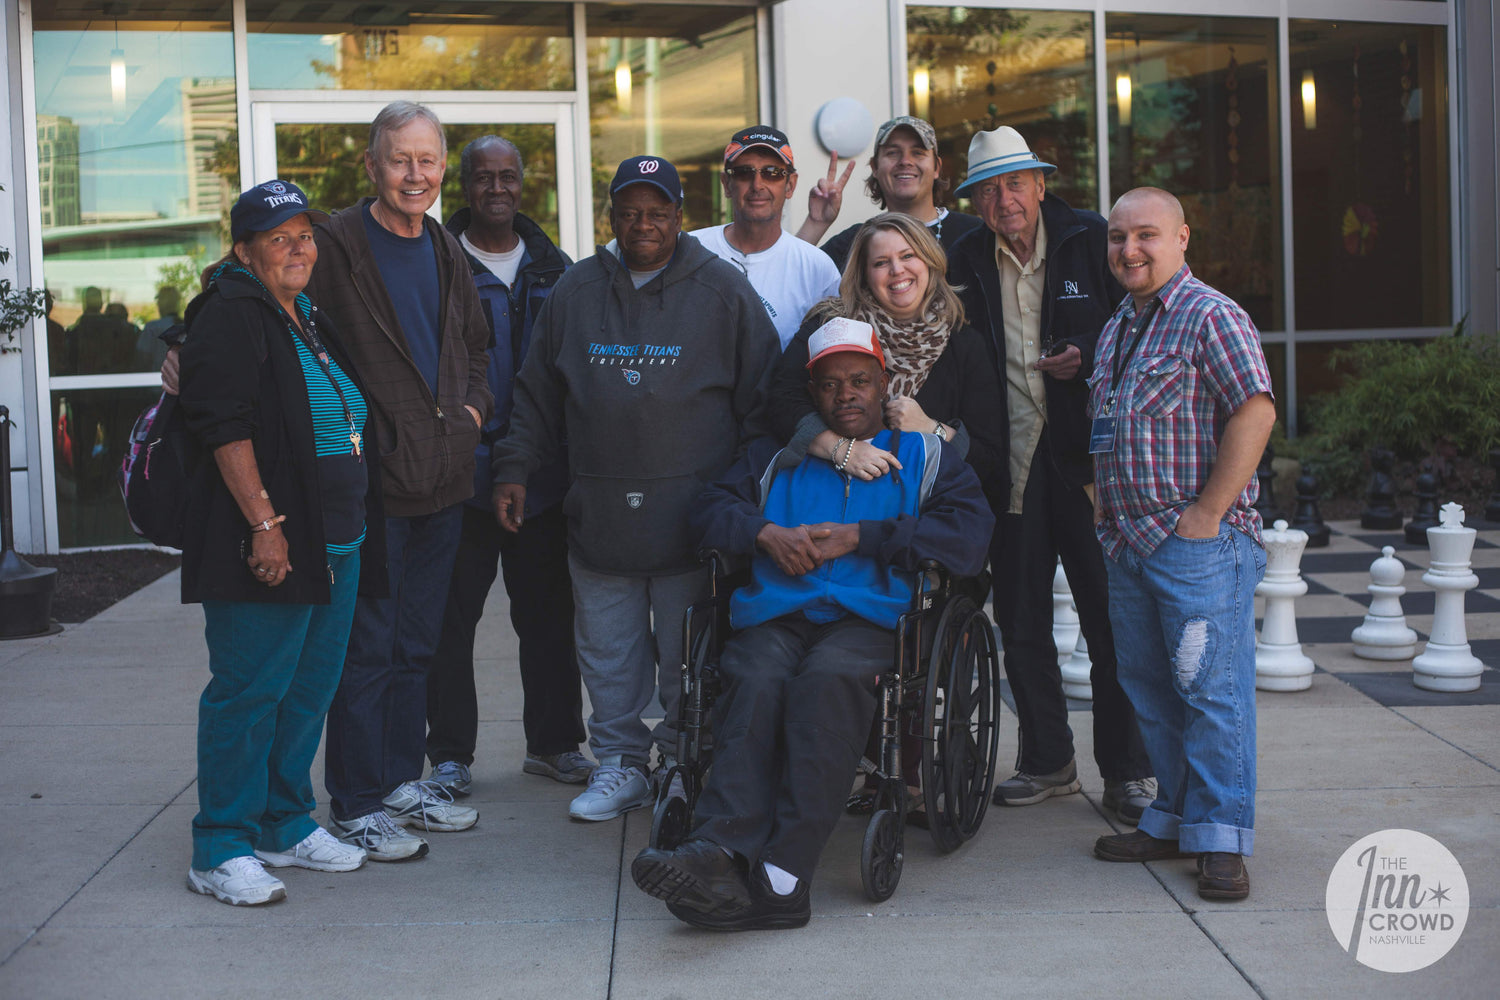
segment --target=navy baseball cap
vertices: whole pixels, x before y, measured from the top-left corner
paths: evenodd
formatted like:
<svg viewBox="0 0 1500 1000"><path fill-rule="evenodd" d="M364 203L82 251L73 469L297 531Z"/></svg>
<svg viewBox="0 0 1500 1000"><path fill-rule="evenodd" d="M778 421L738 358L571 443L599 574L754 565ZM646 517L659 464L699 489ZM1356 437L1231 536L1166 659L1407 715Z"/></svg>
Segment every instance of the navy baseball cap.
<svg viewBox="0 0 1500 1000"><path fill-rule="evenodd" d="M627 159L620 164L610 186L611 197L628 185L639 183L651 184L662 192L675 204L681 204L684 196L679 176L675 167L666 159L654 156L643 155Z"/></svg>
<svg viewBox="0 0 1500 1000"><path fill-rule="evenodd" d="M328 221L328 214L310 208L307 197L299 187L290 182L277 179L265 182L243 192L238 198L231 211L231 238L235 243L247 236L274 229L300 214L306 214L313 223Z"/></svg>

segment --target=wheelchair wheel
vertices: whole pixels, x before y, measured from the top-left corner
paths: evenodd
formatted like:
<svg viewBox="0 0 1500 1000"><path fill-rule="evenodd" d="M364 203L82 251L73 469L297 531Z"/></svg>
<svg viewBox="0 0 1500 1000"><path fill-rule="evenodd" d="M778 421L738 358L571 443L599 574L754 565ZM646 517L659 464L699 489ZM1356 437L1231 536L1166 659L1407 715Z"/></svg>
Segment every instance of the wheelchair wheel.
<svg viewBox="0 0 1500 1000"><path fill-rule="evenodd" d="M880 902L886 900L894 893L900 878L903 862L903 824L896 811L881 808L872 815L866 830L861 849L861 877L866 894L873 901Z"/></svg>
<svg viewBox="0 0 1500 1000"><path fill-rule="evenodd" d="M690 830L692 817L688 802L680 796L666 796L657 802L654 810L649 842L650 846L663 850L674 850L686 839Z"/></svg>
<svg viewBox="0 0 1500 1000"><path fill-rule="evenodd" d="M994 777L997 752L997 722L1000 702L999 665L993 631L986 616L967 596L957 596L950 601L939 620L928 665L923 702L922 734L922 783L930 834L939 850L948 853L976 834L987 808Z"/></svg>

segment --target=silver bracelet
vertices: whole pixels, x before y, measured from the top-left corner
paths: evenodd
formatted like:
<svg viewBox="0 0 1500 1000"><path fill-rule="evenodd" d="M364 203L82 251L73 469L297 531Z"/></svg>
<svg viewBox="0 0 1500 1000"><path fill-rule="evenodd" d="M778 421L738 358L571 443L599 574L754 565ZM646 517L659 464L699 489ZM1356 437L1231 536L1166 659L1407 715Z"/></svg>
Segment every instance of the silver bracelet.
<svg viewBox="0 0 1500 1000"><path fill-rule="evenodd" d="M836 457L838 444L846 444L846 449L843 460L835 462L835 467L837 471L843 472L851 456L854 438L842 438L835 447L833 453Z"/></svg>

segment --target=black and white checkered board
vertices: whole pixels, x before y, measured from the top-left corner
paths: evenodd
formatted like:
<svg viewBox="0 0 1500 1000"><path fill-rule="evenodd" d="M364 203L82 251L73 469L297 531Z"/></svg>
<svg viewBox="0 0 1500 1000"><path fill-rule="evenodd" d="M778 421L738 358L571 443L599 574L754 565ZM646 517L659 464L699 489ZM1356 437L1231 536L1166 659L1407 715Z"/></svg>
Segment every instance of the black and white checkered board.
<svg viewBox="0 0 1500 1000"><path fill-rule="evenodd" d="M1387 544L1408 568L1403 583L1407 591L1401 602L1408 626L1419 634L1418 653L1424 648L1431 627L1435 593L1421 578L1430 562L1427 547L1407 544L1403 531L1367 531L1356 521L1329 522L1333 533L1328 547L1305 550L1300 568L1309 592L1296 601L1298 637L1320 671L1331 673L1384 706L1500 705L1500 527L1470 513L1468 524L1479 529L1473 553L1473 570L1480 584L1465 595L1466 623L1471 651L1486 665L1478 691L1458 694L1423 691L1412 684L1410 661L1375 661L1355 657L1349 635L1360 625L1371 601L1369 567Z"/></svg>
<svg viewBox="0 0 1500 1000"><path fill-rule="evenodd" d="M1465 595L1467 634L1471 650L1485 665L1479 690L1466 693L1428 692L1413 685L1411 661L1371 661L1355 656L1350 634L1361 624L1371 602L1369 568L1387 544L1408 568L1402 584L1408 589L1401 601L1407 624L1418 633L1417 653L1422 653L1431 628L1435 592L1420 579L1430 563L1427 547L1407 544L1403 531L1366 531L1355 521L1328 522L1333 534L1327 547L1306 550L1299 566L1308 586L1307 594L1296 600L1298 638L1319 672L1330 673L1385 707L1500 705L1500 525L1470 516L1469 522L1479 530L1473 553L1473 570L1480 584ZM1071 711L1089 711L1091 702L1068 699ZM1006 702L1015 710L1007 681L1001 681ZM1257 598L1257 631L1261 626L1262 599Z"/></svg>

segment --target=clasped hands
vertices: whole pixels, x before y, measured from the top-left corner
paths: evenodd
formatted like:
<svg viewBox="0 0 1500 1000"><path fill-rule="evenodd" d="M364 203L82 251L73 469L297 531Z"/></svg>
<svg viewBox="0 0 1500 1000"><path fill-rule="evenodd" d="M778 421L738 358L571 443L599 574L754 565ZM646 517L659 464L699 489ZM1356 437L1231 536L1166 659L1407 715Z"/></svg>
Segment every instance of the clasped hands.
<svg viewBox="0 0 1500 1000"><path fill-rule="evenodd" d="M771 523L764 525L756 536L757 546L771 558L782 572L789 576L801 576L814 570L825 562L856 551L859 543L859 525L833 522L824 522L819 524L784 527Z"/></svg>

